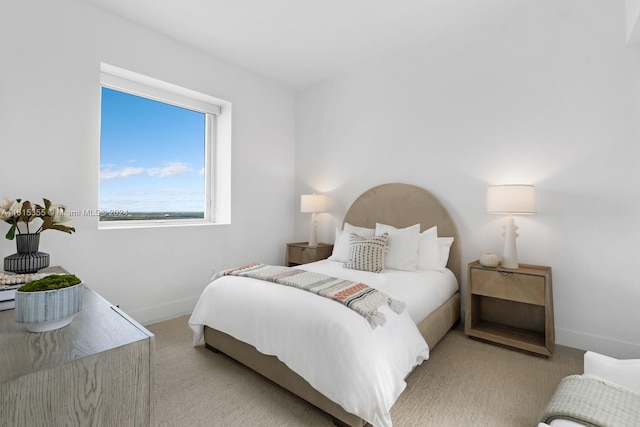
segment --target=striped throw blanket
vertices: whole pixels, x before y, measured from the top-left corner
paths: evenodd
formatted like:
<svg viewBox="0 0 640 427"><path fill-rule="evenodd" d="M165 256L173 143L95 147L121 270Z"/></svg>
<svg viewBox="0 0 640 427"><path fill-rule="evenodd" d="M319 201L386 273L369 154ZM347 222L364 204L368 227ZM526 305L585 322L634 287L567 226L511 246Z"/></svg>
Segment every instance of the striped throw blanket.
<svg viewBox="0 0 640 427"><path fill-rule="evenodd" d="M255 263L223 271L220 275L228 275L248 277L294 287L337 301L355 311L367 319L373 328L384 325L386 319L384 314L378 312L378 308L386 304L396 313L400 313L405 309L405 304L365 284L332 277L321 274L294 268Z"/></svg>
<svg viewBox="0 0 640 427"><path fill-rule="evenodd" d="M571 375L563 379L546 407L541 418L542 422L549 423L555 419L568 419L588 426L603 427L640 427L640 394L600 379L581 375Z"/></svg>

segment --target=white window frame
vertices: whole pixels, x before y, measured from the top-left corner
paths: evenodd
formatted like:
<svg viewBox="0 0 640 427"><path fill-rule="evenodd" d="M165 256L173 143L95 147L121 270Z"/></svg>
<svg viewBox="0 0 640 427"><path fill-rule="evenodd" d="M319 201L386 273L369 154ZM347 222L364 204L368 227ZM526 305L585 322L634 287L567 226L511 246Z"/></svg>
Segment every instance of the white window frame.
<svg viewBox="0 0 640 427"><path fill-rule="evenodd" d="M231 166L231 103L227 101L108 64L100 63L100 86L104 87L199 112L205 113L205 210L203 219L132 220L112 221L98 221L98 229L112 229L183 226L219 224L230 224Z"/></svg>

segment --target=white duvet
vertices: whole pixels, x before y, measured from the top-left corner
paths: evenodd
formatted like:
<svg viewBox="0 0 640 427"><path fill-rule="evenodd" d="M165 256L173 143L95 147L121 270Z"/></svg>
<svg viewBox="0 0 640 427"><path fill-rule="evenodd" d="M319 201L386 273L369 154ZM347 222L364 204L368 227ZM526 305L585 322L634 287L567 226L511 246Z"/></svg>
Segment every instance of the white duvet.
<svg viewBox="0 0 640 427"><path fill-rule="evenodd" d="M303 377L318 391L350 412L378 427L392 426L390 409L406 386L404 379L414 367L429 357L429 348L409 314L409 308L398 315L385 306L379 310L386 316L386 325L373 329L365 318L339 303L299 289L249 278L233 276L225 276L213 281L203 292L188 323L194 332L194 346L202 339L204 324L217 329L253 346L263 354L275 355L291 369ZM327 261L299 267L338 277L334 262ZM376 288L375 283L362 281Z"/></svg>

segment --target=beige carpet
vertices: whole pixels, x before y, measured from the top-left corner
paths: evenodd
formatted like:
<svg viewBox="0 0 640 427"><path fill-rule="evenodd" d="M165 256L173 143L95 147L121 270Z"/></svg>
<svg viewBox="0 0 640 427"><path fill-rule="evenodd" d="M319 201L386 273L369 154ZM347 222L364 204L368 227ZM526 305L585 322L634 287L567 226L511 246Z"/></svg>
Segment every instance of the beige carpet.
<svg viewBox="0 0 640 427"><path fill-rule="evenodd" d="M451 331L431 353L430 359L417 368L408 378L408 386L391 410L394 427L413 426L445 426L536 427L540 413L563 376L582 372L582 352L559 347L552 358L545 359L470 339L460 329ZM157 426L333 426L331 418L317 409L224 355L211 352L202 345L191 347L192 335L185 316L147 327L156 335L155 420Z"/></svg>

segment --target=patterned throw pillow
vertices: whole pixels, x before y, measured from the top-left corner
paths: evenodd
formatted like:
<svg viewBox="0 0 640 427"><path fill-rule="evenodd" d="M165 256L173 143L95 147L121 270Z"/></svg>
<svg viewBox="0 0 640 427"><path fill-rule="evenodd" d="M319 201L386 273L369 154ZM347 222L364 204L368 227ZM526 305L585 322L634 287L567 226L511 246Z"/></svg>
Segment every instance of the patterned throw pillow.
<svg viewBox="0 0 640 427"><path fill-rule="evenodd" d="M385 253L388 237L387 232L369 239L362 237L354 233L350 234L349 259L344 265L345 268L379 273L384 270L385 258Z"/></svg>

